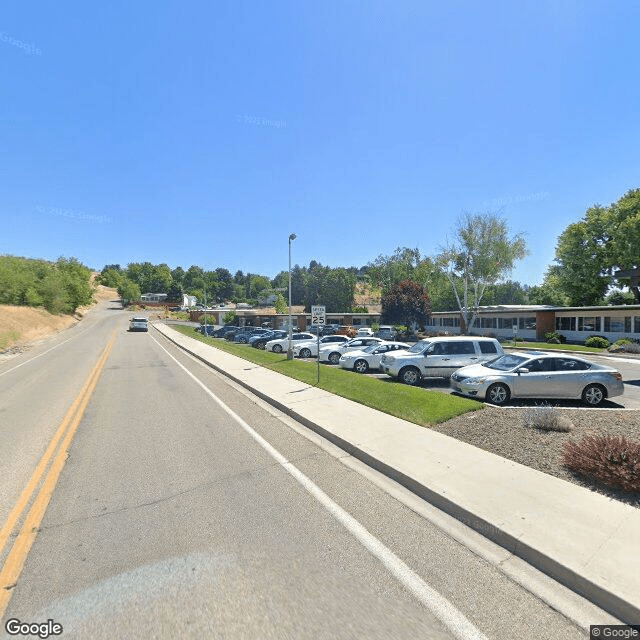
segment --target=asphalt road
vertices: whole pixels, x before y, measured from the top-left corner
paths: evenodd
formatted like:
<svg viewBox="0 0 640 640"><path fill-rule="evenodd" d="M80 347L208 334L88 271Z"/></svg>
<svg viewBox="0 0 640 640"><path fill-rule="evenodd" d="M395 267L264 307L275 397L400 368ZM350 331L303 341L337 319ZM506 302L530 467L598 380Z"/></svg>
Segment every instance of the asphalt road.
<svg viewBox="0 0 640 640"><path fill-rule="evenodd" d="M32 528L22 516L1 552L3 578L18 563L15 540L33 540L14 583L0 585L8 601L2 624L13 617L25 622L55 621L63 626L63 638L413 638L570 639L587 637L583 630L503 572L501 550L367 468L180 351L157 333L128 333L128 314L102 305L72 330L0 365L0 525L6 522L76 397L86 402L67 456L63 452L53 459L65 462L41 522ZM542 586L552 602L562 601L587 623L599 612L563 588L522 565L523 580ZM29 502L32 512L38 510L39 496ZM100 377L89 378L97 364Z"/></svg>

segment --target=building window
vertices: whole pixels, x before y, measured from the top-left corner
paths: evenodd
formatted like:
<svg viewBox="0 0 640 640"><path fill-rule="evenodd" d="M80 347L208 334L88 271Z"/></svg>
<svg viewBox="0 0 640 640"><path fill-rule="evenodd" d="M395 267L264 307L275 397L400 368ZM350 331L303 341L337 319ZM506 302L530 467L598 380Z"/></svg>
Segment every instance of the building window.
<svg viewBox="0 0 640 640"><path fill-rule="evenodd" d="M481 317L480 320L480 327L483 328L496 328L496 318L494 317Z"/></svg>
<svg viewBox="0 0 640 640"><path fill-rule="evenodd" d="M625 331L626 321L631 319L629 318L604 317L604 332L621 332Z"/></svg>
<svg viewBox="0 0 640 640"><path fill-rule="evenodd" d="M640 333L640 316L635 316L634 319L634 333Z"/></svg>
<svg viewBox="0 0 640 640"><path fill-rule="evenodd" d="M513 326L518 324L517 318L499 318L498 328L502 329L513 330Z"/></svg>
<svg viewBox="0 0 640 640"><path fill-rule="evenodd" d="M519 329L522 330L536 330L536 317L521 317L518 319Z"/></svg>
<svg viewBox="0 0 640 640"><path fill-rule="evenodd" d="M592 332L596 332L600 330L600 326L599 317L584 317L580 316L578 319L578 331Z"/></svg>
<svg viewBox="0 0 640 640"><path fill-rule="evenodd" d="M556 331L576 331L576 317L556 317Z"/></svg>

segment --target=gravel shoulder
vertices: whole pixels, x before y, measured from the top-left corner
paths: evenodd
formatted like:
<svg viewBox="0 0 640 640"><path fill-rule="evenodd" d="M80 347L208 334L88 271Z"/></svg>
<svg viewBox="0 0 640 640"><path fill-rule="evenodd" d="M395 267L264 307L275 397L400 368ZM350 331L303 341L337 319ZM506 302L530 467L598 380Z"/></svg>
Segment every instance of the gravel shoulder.
<svg viewBox="0 0 640 640"><path fill-rule="evenodd" d="M523 426L523 408L501 408L486 406L483 410L469 413L432 427L437 431L500 456L579 485L630 505L640 508L640 492L625 492L601 485L573 473L563 466L561 458L563 444L568 440L579 441L586 434L600 434L625 435L629 440L640 441L640 411L555 409L573 423L573 429L569 432L548 431Z"/></svg>

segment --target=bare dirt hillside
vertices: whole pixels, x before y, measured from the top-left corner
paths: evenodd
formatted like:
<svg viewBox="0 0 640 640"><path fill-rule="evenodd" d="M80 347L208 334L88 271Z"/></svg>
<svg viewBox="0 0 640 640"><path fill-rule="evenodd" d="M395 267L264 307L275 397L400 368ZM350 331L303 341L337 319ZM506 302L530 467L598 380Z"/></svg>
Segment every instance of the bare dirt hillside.
<svg viewBox="0 0 640 640"><path fill-rule="evenodd" d="M74 316L62 315L53 315L43 309L24 306L0 305L0 353L8 351L20 351L28 344L40 340L58 332L78 322L92 306L79 308ZM114 300L118 298L117 290L98 285L93 296L96 303L107 300ZM94 274L92 281L96 278Z"/></svg>
<svg viewBox="0 0 640 640"><path fill-rule="evenodd" d="M354 305L367 307L370 313L379 313L381 310L380 297L381 299L381 289L362 282L356 283L354 299Z"/></svg>

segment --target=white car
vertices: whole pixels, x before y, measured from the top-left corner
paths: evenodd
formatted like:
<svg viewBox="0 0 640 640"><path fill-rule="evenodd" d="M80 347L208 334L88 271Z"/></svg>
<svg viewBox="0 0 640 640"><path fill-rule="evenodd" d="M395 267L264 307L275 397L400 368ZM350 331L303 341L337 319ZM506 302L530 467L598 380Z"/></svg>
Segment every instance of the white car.
<svg viewBox="0 0 640 640"><path fill-rule="evenodd" d="M304 358L317 357L318 353L318 343L317 339L308 342L304 341L294 346L294 356ZM350 340L347 336L341 335L327 335L319 339L321 349L332 344L337 346Z"/></svg>
<svg viewBox="0 0 640 640"><path fill-rule="evenodd" d="M384 354L391 352L410 349L410 345L400 342L385 342L381 344L373 344L361 350L348 351L340 357L339 362L340 367L361 373L365 373L371 369L380 369L380 361Z"/></svg>
<svg viewBox="0 0 640 640"><path fill-rule="evenodd" d="M475 336L453 336L449 337L435 337L422 340L413 345L408 351L402 351L392 355L383 355L380 365L383 372L409 385L418 385L423 378L440 377L448 378L459 368L488 361L504 355L503 348L497 340L492 338Z"/></svg>
<svg viewBox="0 0 640 640"><path fill-rule="evenodd" d="M338 364L340 359L343 354L350 350L362 349L374 344L379 344L383 342L382 339L374 337L357 337L339 345L329 345L320 349L319 356L318 355L319 362L328 362L332 364Z"/></svg>
<svg viewBox="0 0 640 640"><path fill-rule="evenodd" d="M369 327L362 327L358 329L357 334L359 336L373 336L373 332L371 328Z"/></svg>
<svg viewBox="0 0 640 640"><path fill-rule="evenodd" d="M129 331L141 331L148 332L148 318L144 317L131 317L129 325Z"/></svg>
<svg viewBox="0 0 640 640"><path fill-rule="evenodd" d="M272 340L266 343L265 348L266 351L271 351L277 353L281 353L288 349L289 338L287 338ZM292 345L294 345L298 342L303 341L311 341L315 339L312 333L296 333L292 334Z"/></svg>

